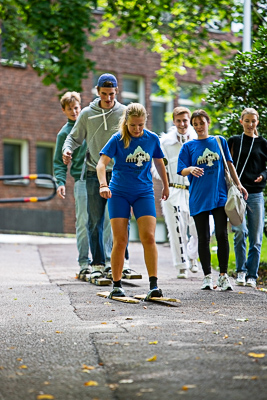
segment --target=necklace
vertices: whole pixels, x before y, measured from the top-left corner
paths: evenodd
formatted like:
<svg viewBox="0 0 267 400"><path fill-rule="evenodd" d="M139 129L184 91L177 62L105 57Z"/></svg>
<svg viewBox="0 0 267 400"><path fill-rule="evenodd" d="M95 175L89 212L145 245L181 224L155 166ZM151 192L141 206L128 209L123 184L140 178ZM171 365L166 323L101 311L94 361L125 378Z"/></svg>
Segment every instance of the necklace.
<svg viewBox="0 0 267 400"><path fill-rule="evenodd" d="M248 151L248 155L245 162L244 163L243 167L239 176L239 180L241 178L241 174L242 175L244 170L249 157L251 153L254 142L254 135L252 141L249 152ZM236 166L236 170L237 170L240 158L242 148L243 140L244 133L242 133L240 146L239 153Z"/></svg>

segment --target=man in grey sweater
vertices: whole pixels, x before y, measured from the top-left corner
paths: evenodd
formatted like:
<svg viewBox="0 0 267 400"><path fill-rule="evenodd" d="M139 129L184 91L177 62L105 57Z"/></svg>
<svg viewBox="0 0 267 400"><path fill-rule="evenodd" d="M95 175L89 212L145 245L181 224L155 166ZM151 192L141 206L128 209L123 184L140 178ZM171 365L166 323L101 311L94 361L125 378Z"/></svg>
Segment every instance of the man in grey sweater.
<svg viewBox="0 0 267 400"><path fill-rule="evenodd" d="M90 247L92 255L92 273L91 278L96 278L100 277L104 270L105 264L105 256L103 242L103 228L106 200L99 195L99 182L97 177L96 168L99 158L99 152L104 146L113 134L117 131L119 120L123 113L125 106L120 103L115 99L118 88L117 81L114 75L106 74L100 75L97 86L98 97L86 107L82 110L73 128L67 137L62 148L63 156L63 163L68 164L71 160L73 151L81 145L85 138L87 145L86 161L87 169L86 181L88 200L88 220L90 239ZM107 182L109 183L114 162L110 162L107 168Z"/></svg>

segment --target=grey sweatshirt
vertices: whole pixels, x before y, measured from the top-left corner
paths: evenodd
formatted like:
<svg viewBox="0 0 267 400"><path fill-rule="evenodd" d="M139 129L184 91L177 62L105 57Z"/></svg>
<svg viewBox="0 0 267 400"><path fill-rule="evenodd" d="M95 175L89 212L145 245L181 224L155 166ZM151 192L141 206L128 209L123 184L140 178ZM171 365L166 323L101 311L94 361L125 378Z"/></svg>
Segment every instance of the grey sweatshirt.
<svg viewBox="0 0 267 400"><path fill-rule="evenodd" d="M99 153L114 133L118 131L118 126L119 120L126 106L123 105L115 100L115 104L113 108L109 110L104 109L99 106L100 98L96 98L90 105L82 110L74 126L64 142L62 151L69 150L73 152L75 149L82 145L84 138L87 143L87 170L92 171L96 171L96 166L100 158ZM113 161L107 165L107 171L111 171L113 167Z"/></svg>

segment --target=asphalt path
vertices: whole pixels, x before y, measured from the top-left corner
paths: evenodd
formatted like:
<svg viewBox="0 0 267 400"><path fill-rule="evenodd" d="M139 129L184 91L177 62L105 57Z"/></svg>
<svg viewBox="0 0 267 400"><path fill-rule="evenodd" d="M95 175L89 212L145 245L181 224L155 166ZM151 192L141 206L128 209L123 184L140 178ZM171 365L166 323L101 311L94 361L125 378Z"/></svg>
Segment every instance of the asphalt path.
<svg viewBox="0 0 267 400"><path fill-rule="evenodd" d="M248 399L267 400L267 331L266 292L246 287L234 287L234 292L201 291L202 273L192 274L185 280L178 280L171 262L170 247L158 244L159 258L159 284L165 296L176 298L181 301L169 306L146 302L135 304L122 303L96 296L98 292L108 291L108 287L100 287L75 279L77 250L75 240L26 236L0 235L0 304L1 308L0 327L0 400L27 400L44 399L67 400L152 400L201 399L205 400ZM130 243L130 267L143 274L143 280L123 280L127 295L144 294L148 291L148 280L141 243ZM217 272L213 271L213 276L216 283Z"/></svg>

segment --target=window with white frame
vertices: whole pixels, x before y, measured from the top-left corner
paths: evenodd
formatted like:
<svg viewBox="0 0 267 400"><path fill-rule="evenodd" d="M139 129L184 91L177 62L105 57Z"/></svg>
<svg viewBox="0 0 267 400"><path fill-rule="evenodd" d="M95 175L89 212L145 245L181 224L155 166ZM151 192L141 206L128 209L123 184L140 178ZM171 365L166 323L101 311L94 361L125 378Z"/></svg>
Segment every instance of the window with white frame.
<svg viewBox="0 0 267 400"><path fill-rule="evenodd" d="M203 93L203 88L201 85L192 83L183 82L179 84L179 92L178 96L179 96L178 102L180 106L188 107L191 111L199 107L201 103L201 97Z"/></svg>
<svg viewBox="0 0 267 400"><path fill-rule="evenodd" d="M165 132L169 129L172 124L171 118L170 116L172 112L173 108L173 99L159 96L155 94L160 90L156 82L152 82L151 87L151 96L150 96L152 115L152 131L158 134Z"/></svg>
<svg viewBox="0 0 267 400"><path fill-rule="evenodd" d="M122 102L124 105L128 105L132 102L137 102L143 104L145 107L145 96L144 83L144 79L141 77L134 76L128 75L124 75L123 77L122 94Z"/></svg>
<svg viewBox="0 0 267 400"><path fill-rule="evenodd" d="M53 175L53 159L54 155L55 145L54 143L42 142L37 142L36 147L36 166L37 174L44 174ZM44 186L49 186L49 187L53 184L49 181L44 179L38 179L36 183L39 185Z"/></svg>
<svg viewBox="0 0 267 400"><path fill-rule="evenodd" d="M29 175L28 152L29 154L28 147L28 142L24 140L3 139L4 164L3 168L4 172L4 175ZM29 182L17 180L15 181L5 181L5 183L15 184L19 183L23 183L25 184Z"/></svg>

